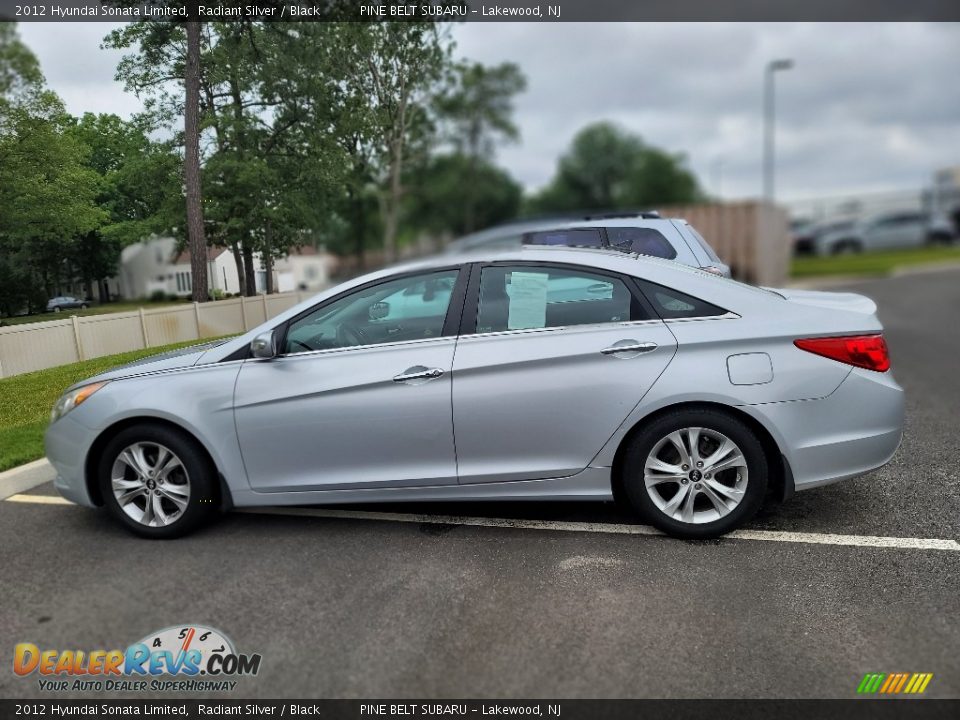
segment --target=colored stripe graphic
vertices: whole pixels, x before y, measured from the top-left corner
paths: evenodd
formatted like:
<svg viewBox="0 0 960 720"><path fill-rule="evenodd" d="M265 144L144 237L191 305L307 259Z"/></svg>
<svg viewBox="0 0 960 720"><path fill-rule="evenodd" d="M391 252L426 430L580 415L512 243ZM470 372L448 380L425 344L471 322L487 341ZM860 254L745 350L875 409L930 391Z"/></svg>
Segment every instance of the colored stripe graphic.
<svg viewBox="0 0 960 720"><path fill-rule="evenodd" d="M866 673L857 687L857 694L923 694L933 677L933 673Z"/></svg>

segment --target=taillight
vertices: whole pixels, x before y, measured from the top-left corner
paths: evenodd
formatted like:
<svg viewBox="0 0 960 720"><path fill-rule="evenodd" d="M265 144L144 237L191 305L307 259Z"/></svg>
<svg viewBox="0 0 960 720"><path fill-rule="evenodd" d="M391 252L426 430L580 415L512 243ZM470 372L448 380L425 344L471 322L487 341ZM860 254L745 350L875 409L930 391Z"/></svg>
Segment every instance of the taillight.
<svg viewBox="0 0 960 720"><path fill-rule="evenodd" d="M888 349L883 336L879 335L846 336L802 339L794 341L795 346L803 350L848 364L857 367L879 372L886 372L890 367L890 362Z"/></svg>

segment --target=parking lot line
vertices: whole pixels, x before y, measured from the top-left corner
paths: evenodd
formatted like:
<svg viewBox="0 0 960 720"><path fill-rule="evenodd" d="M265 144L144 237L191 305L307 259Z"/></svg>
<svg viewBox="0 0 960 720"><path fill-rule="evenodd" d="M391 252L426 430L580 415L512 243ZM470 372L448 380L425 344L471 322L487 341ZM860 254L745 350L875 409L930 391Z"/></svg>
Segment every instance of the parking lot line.
<svg viewBox="0 0 960 720"><path fill-rule="evenodd" d="M240 508L235 511L250 514L262 514L393 522L575 532L659 536L664 534L651 526L626 524L480 517L408 513L380 512L340 509L295 507L266 507L262 508ZM897 549L960 551L960 543L951 539L892 537L743 529L724 535L725 539ZM73 504L58 496L16 494L6 499L10 502L61 505Z"/></svg>

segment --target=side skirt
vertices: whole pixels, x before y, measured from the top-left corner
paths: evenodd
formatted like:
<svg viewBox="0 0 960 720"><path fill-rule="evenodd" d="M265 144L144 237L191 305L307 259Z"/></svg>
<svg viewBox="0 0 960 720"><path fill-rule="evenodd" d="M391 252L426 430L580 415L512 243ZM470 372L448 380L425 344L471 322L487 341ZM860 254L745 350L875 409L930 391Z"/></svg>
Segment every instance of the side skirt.
<svg viewBox="0 0 960 720"><path fill-rule="evenodd" d="M561 478L437 486L289 492L271 493L259 493L248 490L233 490L233 505L238 507L285 505L310 505L358 503L450 501L481 501L504 500L514 501L537 500L607 501L613 499L609 467L596 468L589 467L575 475Z"/></svg>

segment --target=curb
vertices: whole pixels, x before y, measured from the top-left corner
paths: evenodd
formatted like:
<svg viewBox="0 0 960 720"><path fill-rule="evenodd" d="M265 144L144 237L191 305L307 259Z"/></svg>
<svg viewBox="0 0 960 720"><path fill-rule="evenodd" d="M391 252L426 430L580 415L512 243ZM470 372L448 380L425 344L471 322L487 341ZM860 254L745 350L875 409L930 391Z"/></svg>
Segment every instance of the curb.
<svg viewBox="0 0 960 720"><path fill-rule="evenodd" d="M960 271L960 262L937 262L923 264L895 266L889 271L885 273L857 275L835 275L813 276L806 278L789 279L784 287L795 289L817 289L861 283L884 279Z"/></svg>
<svg viewBox="0 0 960 720"><path fill-rule="evenodd" d="M55 471L45 457L32 462L0 473L0 501L53 480L55 476Z"/></svg>

